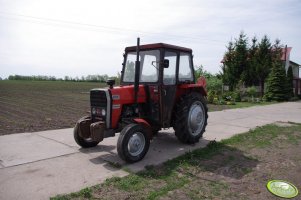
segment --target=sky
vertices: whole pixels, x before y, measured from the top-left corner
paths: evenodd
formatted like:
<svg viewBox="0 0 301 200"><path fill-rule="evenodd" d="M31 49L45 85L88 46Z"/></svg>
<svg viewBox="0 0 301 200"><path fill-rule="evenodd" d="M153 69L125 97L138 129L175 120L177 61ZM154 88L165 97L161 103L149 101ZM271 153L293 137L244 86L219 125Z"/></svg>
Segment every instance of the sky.
<svg viewBox="0 0 301 200"><path fill-rule="evenodd" d="M293 47L290 58L294 62L301 64L301 0L189 0L185 1L181 0L106 0L0 0L0 77L6 78L10 75L40 75L55 76L61 79L65 76L78 77L95 74L114 76L121 71L124 50L126 46L136 45L136 38L140 36L141 44L156 43L160 42L187 47L193 49L194 59L194 65L198 66L203 65L204 69L212 73L218 73L228 42L238 37L239 33L243 30L250 40L254 36L260 39L266 34L272 42L279 37L282 44Z"/></svg>

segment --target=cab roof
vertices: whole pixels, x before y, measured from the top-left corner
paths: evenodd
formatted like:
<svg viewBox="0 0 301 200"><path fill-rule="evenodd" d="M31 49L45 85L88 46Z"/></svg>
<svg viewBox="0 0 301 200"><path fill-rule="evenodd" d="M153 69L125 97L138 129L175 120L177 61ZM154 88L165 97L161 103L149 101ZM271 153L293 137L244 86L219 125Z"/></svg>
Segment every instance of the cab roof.
<svg viewBox="0 0 301 200"><path fill-rule="evenodd" d="M162 43L152 43L154 44L150 44L140 45L140 50L154 49L163 48L174 50L182 51L187 52L192 52L192 49L178 46ZM125 51L136 51L136 46L129 46L131 47L127 47L126 46Z"/></svg>

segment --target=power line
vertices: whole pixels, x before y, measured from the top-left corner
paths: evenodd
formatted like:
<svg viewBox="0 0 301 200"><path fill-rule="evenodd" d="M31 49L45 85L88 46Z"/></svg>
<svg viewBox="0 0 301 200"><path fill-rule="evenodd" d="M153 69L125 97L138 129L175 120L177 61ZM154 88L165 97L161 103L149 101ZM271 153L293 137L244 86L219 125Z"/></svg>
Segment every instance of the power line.
<svg viewBox="0 0 301 200"><path fill-rule="evenodd" d="M99 25L85 23L72 21L63 20L59 19L55 19L40 17L19 14L0 11L0 17L9 18L16 16L14 17L20 17L18 18L13 18L11 19L27 21L28 22L37 24L48 25L66 28L70 28L89 31L104 32L104 31L109 32L117 33L126 32L140 33L150 35L155 35L167 37L186 39L196 40L200 40L219 43L223 43L224 45L224 41L210 39L202 37L194 37L182 35L169 34L163 33L150 32L138 30L122 28L114 27ZM71 25L75 25L75 28L74 26L70 26ZM90 29L92 28L97 28L95 29Z"/></svg>

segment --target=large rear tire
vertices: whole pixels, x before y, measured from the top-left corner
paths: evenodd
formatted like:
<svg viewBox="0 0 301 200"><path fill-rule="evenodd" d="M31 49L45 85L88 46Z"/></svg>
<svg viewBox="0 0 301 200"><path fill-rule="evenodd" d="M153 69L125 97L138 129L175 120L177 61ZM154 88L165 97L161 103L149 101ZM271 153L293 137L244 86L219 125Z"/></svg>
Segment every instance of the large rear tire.
<svg viewBox="0 0 301 200"><path fill-rule="evenodd" d="M99 142L91 140L93 139L91 138L84 138L80 136L80 131L81 131L79 127L79 121L81 121L85 119L89 119L92 117L88 116L84 116L86 117L81 118L76 124L74 128L74 138L77 144L84 148L88 148L97 146Z"/></svg>
<svg viewBox="0 0 301 200"><path fill-rule="evenodd" d="M193 92L184 96L177 105L176 109L174 125L175 135L177 136L178 140L184 143L192 144L198 142L202 136L205 130L207 124L208 114L208 109L204 98L200 93Z"/></svg>
<svg viewBox="0 0 301 200"><path fill-rule="evenodd" d="M117 150L119 157L127 162L131 163L139 161L144 158L149 148L150 142L150 140L144 127L138 124L130 124L125 127L122 130L118 139L117 146Z"/></svg>

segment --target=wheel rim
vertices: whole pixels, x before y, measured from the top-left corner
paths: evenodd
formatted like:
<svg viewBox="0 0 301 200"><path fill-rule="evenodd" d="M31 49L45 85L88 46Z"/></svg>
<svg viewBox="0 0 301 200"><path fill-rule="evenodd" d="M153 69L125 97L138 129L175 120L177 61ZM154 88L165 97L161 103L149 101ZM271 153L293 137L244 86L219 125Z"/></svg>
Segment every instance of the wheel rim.
<svg viewBox="0 0 301 200"><path fill-rule="evenodd" d="M201 102L197 101L198 102L195 102L191 105L188 116L188 126L190 133L194 136L196 136L200 133L203 128L205 121L205 115L204 108Z"/></svg>
<svg viewBox="0 0 301 200"><path fill-rule="evenodd" d="M129 152L131 156L137 156L142 153L145 146L145 139L144 135L140 132L137 132L133 134L130 138L128 144L128 152Z"/></svg>

